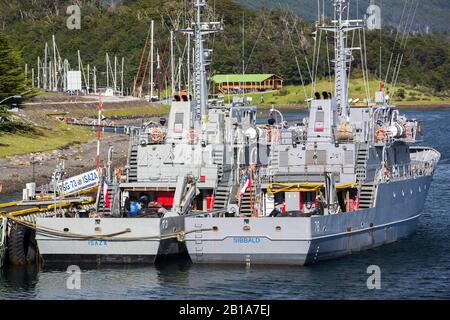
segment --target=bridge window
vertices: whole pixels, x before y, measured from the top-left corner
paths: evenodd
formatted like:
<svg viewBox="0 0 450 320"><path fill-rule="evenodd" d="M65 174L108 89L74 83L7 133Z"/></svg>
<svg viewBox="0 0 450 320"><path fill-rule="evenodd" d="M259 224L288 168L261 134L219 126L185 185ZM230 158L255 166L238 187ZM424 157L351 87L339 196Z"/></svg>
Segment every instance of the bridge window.
<svg viewBox="0 0 450 320"><path fill-rule="evenodd" d="M184 114L182 113L176 113L175 115L174 128L174 132L176 133L180 133L183 131L184 119Z"/></svg>

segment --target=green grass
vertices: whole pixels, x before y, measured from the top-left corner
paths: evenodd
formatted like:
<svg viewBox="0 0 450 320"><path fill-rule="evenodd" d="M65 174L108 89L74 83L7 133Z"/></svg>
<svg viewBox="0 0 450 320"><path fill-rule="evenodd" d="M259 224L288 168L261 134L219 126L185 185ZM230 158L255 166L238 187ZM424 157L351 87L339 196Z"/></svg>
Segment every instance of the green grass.
<svg viewBox="0 0 450 320"><path fill-rule="evenodd" d="M263 92L247 94L244 96L252 97L254 104L268 107L272 104L279 107L282 106L306 105L305 91L306 89L306 97L309 98L312 96L312 87L310 83L304 88L301 86L287 85L282 90L267 92ZM395 90L397 93L401 88L405 93L405 99L400 99L394 96L391 102L397 105L429 105L450 104L450 97L437 97L429 92L398 85ZM349 90L349 98L354 99L359 98L361 102L365 97L364 83L362 79L356 79L350 81ZM334 93L334 83L330 84L328 80L322 80L318 82L315 91L321 92L325 91ZM379 81L373 80L369 82L371 99L374 99L375 92L379 87ZM232 99L233 95L229 97L225 94L225 101L228 102ZM264 101L261 104L261 95ZM392 92L390 94L392 98ZM389 86L387 89L390 90Z"/></svg>
<svg viewBox="0 0 450 320"><path fill-rule="evenodd" d="M95 138L95 133L88 128L66 125L58 120L48 120L54 117L48 117L48 113L43 112L34 115L45 119L46 126L34 127L35 133L4 133L0 134L0 158L16 155L20 155L38 152L42 152L65 148L72 145L85 143ZM169 106L161 105L153 105L155 106L110 108L104 110L104 115L107 117L160 116L168 114L169 110ZM98 112L94 109L75 109L70 111L69 116L76 117L96 117Z"/></svg>
<svg viewBox="0 0 450 320"><path fill-rule="evenodd" d="M117 117L143 116L161 116L165 115L169 113L169 108L171 107L164 105L159 106L139 107L133 107L117 109L107 109L103 112L106 117L116 116Z"/></svg>
<svg viewBox="0 0 450 320"><path fill-rule="evenodd" d="M111 108L107 108L103 110L103 115L106 117L125 117L148 116L161 116L169 114L169 106L163 105L153 105L151 106L144 106L135 107L131 106L129 107ZM91 117L96 118L98 114L96 109L74 109L76 110L71 110L68 116L77 117Z"/></svg>
<svg viewBox="0 0 450 320"><path fill-rule="evenodd" d="M10 156L27 154L37 152L49 151L58 149L62 149L76 144L85 143L95 138L95 133L87 128L66 125L62 123L56 123L50 128L35 128L36 133L22 133L12 134L6 133L0 134L0 158L4 158Z"/></svg>

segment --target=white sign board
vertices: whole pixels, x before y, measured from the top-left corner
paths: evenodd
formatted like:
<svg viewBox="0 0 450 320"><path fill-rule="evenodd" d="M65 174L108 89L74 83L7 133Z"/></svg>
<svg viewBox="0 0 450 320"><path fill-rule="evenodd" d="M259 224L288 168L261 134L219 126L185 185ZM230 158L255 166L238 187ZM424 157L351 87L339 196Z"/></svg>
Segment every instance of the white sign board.
<svg viewBox="0 0 450 320"><path fill-rule="evenodd" d="M58 185L58 189L63 191L64 194L70 194L78 192L84 190L88 190L95 187L99 185L99 178L96 170L93 170L67 179L66 179Z"/></svg>
<svg viewBox="0 0 450 320"><path fill-rule="evenodd" d="M81 71L68 71L67 74L67 90L75 91L76 90L81 90L82 88L81 75Z"/></svg>

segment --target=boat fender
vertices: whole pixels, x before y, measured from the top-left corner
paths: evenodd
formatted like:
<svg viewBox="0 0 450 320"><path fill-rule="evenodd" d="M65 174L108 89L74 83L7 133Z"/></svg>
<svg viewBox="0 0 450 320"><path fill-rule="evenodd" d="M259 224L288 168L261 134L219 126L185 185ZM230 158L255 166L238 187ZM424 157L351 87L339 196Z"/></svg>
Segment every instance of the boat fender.
<svg viewBox="0 0 450 320"><path fill-rule="evenodd" d="M35 231L22 225L16 223L12 223L9 229L10 231L8 241L8 255L10 263L14 265L25 265L34 263L36 260L37 249L35 237Z"/></svg>

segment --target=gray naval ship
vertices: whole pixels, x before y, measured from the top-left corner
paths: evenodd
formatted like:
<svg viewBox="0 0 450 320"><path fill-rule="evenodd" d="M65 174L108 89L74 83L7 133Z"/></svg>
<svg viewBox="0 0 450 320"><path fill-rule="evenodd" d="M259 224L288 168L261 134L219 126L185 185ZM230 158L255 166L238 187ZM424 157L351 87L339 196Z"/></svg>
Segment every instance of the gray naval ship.
<svg viewBox="0 0 450 320"><path fill-rule="evenodd" d="M248 142L246 149L231 148L233 158L239 158L242 152L247 152L248 168L231 163L231 173L222 176L216 188L214 210L225 209L226 213L212 213L186 217L185 229L199 231L187 234L185 240L191 260L196 263L281 264L303 265L341 256L391 243L412 234L417 226L440 154L432 148L415 146L420 138L421 127L419 122L401 115L390 103L382 88L376 94L374 103L367 102L357 106L348 101L348 78L351 50L346 45L346 32L364 27L364 20L343 20L347 0L334 0L335 18L330 26L320 25L321 30L335 34L335 95L328 93L316 94L309 106L309 116L293 126L272 121L266 126L253 126L244 132Z"/></svg>
<svg viewBox="0 0 450 320"><path fill-rule="evenodd" d="M376 93L375 102L356 106L348 101L348 70L350 51L345 45L346 32L363 26L363 21L343 21L342 14L346 0L335 0L336 18L332 26L322 26L323 30L332 32L336 35L335 92L318 94L309 103L309 117L291 126L282 120L277 122L273 116L281 113L274 109L267 125L257 125L257 108L246 104L245 98L228 105L209 102L205 68L210 50L204 50L204 35L222 31L222 23L201 22L202 11L206 5L205 0L196 0L193 5L197 11L196 20L191 27L180 31L195 37L192 89L174 96L168 119L131 130L128 162L121 172L115 174L109 169L102 171L108 186L107 192L103 183L99 189L96 212L89 214L76 211L70 216L37 219L37 239L39 250L45 261L79 261L123 263L156 262L168 257L188 254L193 263L282 264L302 265L349 254L396 241L413 233L416 228L440 154L435 149L416 146L421 130L419 121L405 118L391 105L382 89ZM111 205L104 206L107 193Z"/></svg>
<svg viewBox="0 0 450 320"><path fill-rule="evenodd" d="M195 54L193 66L192 93L182 91L173 97L168 118L161 118L159 123L151 122L131 130L128 162L121 170L113 170L109 167L102 170L102 176L106 183L100 183L95 212L80 212L74 207L72 215L38 218L36 222L38 229L36 237L40 253L46 263L56 263L69 261L101 263L153 263L172 257L187 255L184 236L195 230L184 230L184 217L213 210L216 205L213 200L221 181L229 181L232 165L240 168L249 166L243 157L230 159L233 149L246 149L247 141L244 132L255 125L257 108L243 105L225 106L209 104L205 69L210 51L203 48L204 36L222 30L222 22L205 23L201 21L201 11L206 5L205 1L198 0L193 4L198 13L196 22L190 27L179 32L193 35L195 39ZM109 205L105 204L107 192Z"/></svg>

